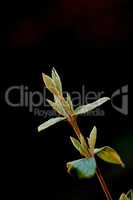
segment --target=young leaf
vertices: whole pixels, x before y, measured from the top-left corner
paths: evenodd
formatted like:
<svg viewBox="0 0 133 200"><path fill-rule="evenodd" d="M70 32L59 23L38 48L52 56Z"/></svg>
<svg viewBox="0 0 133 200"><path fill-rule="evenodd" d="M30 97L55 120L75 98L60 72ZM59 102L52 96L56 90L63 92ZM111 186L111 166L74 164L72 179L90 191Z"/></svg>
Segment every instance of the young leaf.
<svg viewBox="0 0 133 200"><path fill-rule="evenodd" d="M94 158L95 157L91 157L89 158L85 158L77 160L70 162L67 163L68 173L72 174L73 173L78 176L78 177L82 179L85 178L91 178L93 175L94 177L94 175L96 171L96 162Z"/></svg>
<svg viewBox="0 0 133 200"><path fill-rule="evenodd" d="M47 89L53 94L58 95L58 91L54 82L51 78L43 73L42 74L43 80L45 84Z"/></svg>
<svg viewBox="0 0 133 200"><path fill-rule="evenodd" d="M71 98L71 97L67 92L67 101L72 112L74 112L73 105Z"/></svg>
<svg viewBox="0 0 133 200"><path fill-rule="evenodd" d="M62 99L62 104L65 110L69 113L71 113L71 110L68 102L64 99Z"/></svg>
<svg viewBox="0 0 133 200"><path fill-rule="evenodd" d="M57 89L62 96L62 86L60 78L56 70L55 69L54 67L52 70L52 78L55 84Z"/></svg>
<svg viewBox="0 0 133 200"><path fill-rule="evenodd" d="M81 144L78 140L73 137L70 136L70 139L74 147L79 151L81 155L86 156L88 156L88 151L86 151L82 148Z"/></svg>
<svg viewBox="0 0 133 200"><path fill-rule="evenodd" d="M70 136L70 139L74 147L80 152L82 147L81 146L80 142L76 139L74 137Z"/></svg>
<svg viewBox="0 0 133 200"><path fill-rule="evenodd" d="M112 148L108 146L107 146L97 149L94 150L94 153L103 160L107 162L115 164L120 164L123 168L124 166L124 164L121 159L117 152Z"/></svg>
<svg viewBox="0 0 133 200"><path fill-rule="evenodd" d="M80 135L80 139L81 145L84 151L87 152L88 150L88 146L84 137L81 133Z"/></svg>
<svg viewBox="0 0 133 200"><path fill-rule="evenodd" d="M52 100L47 99L47 101L54 110L61 115L65 116L66 118L66 113L62 105L59 101L59 100L55 102L57 103L50 101Z"/></svg>
<svg viewBox="0 0 133 200"><path fill-rule="evenodd" d="M92 103L90 103L86 105L80 106L77 108L75 110L76 115L84 114L96 108L104 103L109 100L111 99L107 97L103 97L101 98L96 101Z"/></svg>
<svg viewBox="0 0 133 200"><path fill-rule="evenodd" d="M129 200L133 200L133 190L131 188L126 195L129 199Z"/></svg>
<svg viewBox="0 0 133 200"><path fill-rule="evenodd" d="M65 119L65 117L55 117L57 118L52 118L42 124L38 127L38 132L39 132L57 123Z"/></svg>
<svg viewBox="0 0 133 200"><path fill-rule="evenodd" d="M95 147L97 135L97 130L95 126L94 126L90 134L90 137L88 141L89 145L90 148L92 152L93 152L93 151Z"/></svg>
<svg viewBox="0 0 133 200"><path fill-rule="evenodd" d="M123 193L122 193L119 199L120 200L131 200Z"/></svg>

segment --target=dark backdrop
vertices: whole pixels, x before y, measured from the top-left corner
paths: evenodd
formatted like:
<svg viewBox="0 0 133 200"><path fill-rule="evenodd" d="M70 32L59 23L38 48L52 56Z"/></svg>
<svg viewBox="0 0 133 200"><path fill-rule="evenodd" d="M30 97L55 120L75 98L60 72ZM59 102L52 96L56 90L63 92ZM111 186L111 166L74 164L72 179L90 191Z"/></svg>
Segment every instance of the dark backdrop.
<svg viewBox="0 0 133 200"><path fill-rule="evenodd" d="M73 132L68 124L65 121L46 130L44 134L38 135L37 130L37 126L48 118L43 118L43 116L35 116L34 112L29 112L28 107L11 108L5 101L5 93L10 86L19 85L28 86L29 91L38 91L43 92L43 84L41 76L41 72L50 73L52 66L55 66L61 77L64 90L71 92L76 91L81 92L82 85L85 85L86 91L104 91L104 95L111 96L114 91L128 84L129 66L128 59L126 54L128 34L127 24L128 14L126 1L115 1L111 0L105 1L55 1L48 1L33 3L21 2L8 4L6 19L7 30L6 39L6 56L3 63L3 68L2 78L5 77L3 81L2 97L4 101L2 105L4 123L2 124L5 141L3 152L5 152L5 162L4 185L8 194L12 197L19 199L23 196L25 198L48 199L54 198L55 199L103 199L104 195L96 178L86 181L80 181L70 176L66 173L65 164L68 161L79 157L78 152L75 151L70 142L69 137ZM120 154L126 164L126 168L122 169L118 166L110 165L98 160L100 166L114 199L118 199L121 193L126 191L132 187L132 169L133 165L132 154L132 148L133 140L131 124L131 118L115 110L109 102L101 107L105 112L105 116L92 116L78 117L79 126L86 136L94 125L98 126L98 138L97 145L109 145L115 148ZM13 101L18 101L18 95L12 96ZM43 105L38 108L43 109ZM120 103L120 98L118 104Z"/></svg>

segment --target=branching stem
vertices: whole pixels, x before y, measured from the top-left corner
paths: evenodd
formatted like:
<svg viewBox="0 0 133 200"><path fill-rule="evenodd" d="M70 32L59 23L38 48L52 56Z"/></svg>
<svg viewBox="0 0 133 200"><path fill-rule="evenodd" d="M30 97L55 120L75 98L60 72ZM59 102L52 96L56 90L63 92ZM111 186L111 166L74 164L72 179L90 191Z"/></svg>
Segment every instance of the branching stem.
<svg viewBox="0 0 133 200"><path fill-rule="evenodd" d="M113 200L108 188L106 183L104 179L98 166L97 165L96 174L98 179L101 185L103 191L105 195L107 200ZM69 121L69 122L74 130L76 134L76 135L80 141L80 136L81 132L78 126L77 122L75 118L73 118L73 119Z"/></svg>

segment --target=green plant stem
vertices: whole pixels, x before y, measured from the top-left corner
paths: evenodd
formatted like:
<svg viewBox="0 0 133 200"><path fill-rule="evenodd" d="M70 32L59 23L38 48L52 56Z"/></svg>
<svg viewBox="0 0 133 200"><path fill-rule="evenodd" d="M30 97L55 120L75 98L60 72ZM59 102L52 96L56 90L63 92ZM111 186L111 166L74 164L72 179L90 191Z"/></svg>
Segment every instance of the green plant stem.
<svg viewBox="0 0 133 200"><path fill-rule="evenodd" d="M113 200L108 188L106 183L104 179L98 166L97 165L96 174L98 179L104 192L107 199L108 200ZM75 118L74 118L70 121L69 122L74 130L79 140L80 140L80 136L81 132L78 126L77 122Z"/></svg>

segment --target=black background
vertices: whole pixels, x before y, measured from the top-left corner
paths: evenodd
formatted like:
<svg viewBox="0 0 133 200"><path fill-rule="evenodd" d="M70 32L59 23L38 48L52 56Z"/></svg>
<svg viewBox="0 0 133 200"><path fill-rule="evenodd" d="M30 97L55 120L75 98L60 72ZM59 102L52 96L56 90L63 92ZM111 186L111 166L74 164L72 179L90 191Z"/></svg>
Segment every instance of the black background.
<svg viewBox="0 0 133 200"><path fill-rule="evenodd" d="M69 135L74 135L73 131L69 125L65 122L60 123L46 130L44 134L38 135L37 130L37 126L46 120L42 117L38 117L26 107L13 108L7 105L4 96L6 89L13 85L21 85L28 86L30 91L38 91L42 92L44 86L41 76L42 71L49 75L53 65L60 74L64 90L71 92L75 90L81 92L82 85L85 85L87 91L104 91L106 96L111 96L114 91L127 84L128 84L129 68L127 53L128 40L127 17L128 19L127 4L125 1L115 3L110 0L107 6L102 0L101 4L96 1L94 5L90 2L75 2L57 1L48 1L35 3L13 3L8 6L6 23L7 27L6 42L6 58L3 63L3 70L2 77L5 77L2 92L2 96L4 105L2 105L4 122L2 125L5 138L5 144L3 150L5 154L4 159L5 168L4 179L4 185L8 194L12 197L16 198L20 198L55 199L104 199L104 195L95 176L92 180L80 181L68 175L65 168L65 163L79 157L79 155L72 146L69 139ZM85 135L88 135L93 126L96 125L98 129L98 146L109 145L115 148L120 154L126 165L126 169L121 169L121 167L105 163L98 160L99 165L112 194L113 198L117 200L121 193L129 190L132 186L132 169L133 165L132 156L132 148L133 140L131 124L131 119L115 110L109 102L101 107L105 112L105 117L78 117L78 123ZM95 23L95 30L91 27ZM14 96L14 102L18 97ZM109 22L113 25L108 26ZM91 5L93 9L90 9Z"/></svg>

